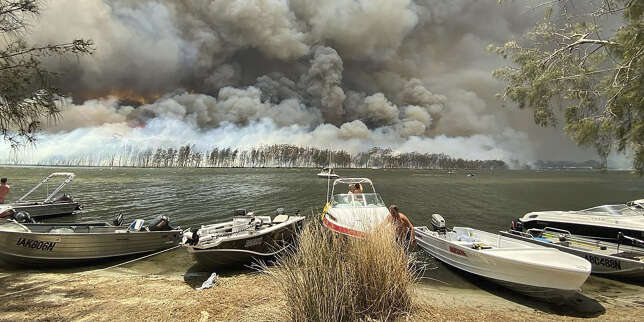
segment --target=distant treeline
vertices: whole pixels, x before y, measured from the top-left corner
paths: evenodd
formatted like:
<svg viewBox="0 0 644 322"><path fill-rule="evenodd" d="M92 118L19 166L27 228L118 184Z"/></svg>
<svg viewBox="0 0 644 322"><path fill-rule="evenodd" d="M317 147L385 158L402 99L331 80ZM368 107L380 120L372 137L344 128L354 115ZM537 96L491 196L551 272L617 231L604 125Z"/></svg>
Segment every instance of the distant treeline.
<svg viewBox="0 0 644 322"><path fill-rule="evenodd" d="M599 161L593 160L589 160L581 162L567 161L549 161L539 160L534 163L534 167L538 169L572 169L576 168L597 169L605 168L605 165L603 165Z"/></svg>
<svg viewBox="0 0 644 322"><path fill-rule="evenodd" d="M366 152L352 154L342 150L332 150L283 144L277 144L243 149L221 148L216 147L206 151L195 149L194 145L187 145L176 148L139 149L129 146L119 153L112 155L89 155L72 159L62 158L54 158L38 164L40 165L63 166L103 166L126 167L142 167L146 168L161 167L179 168L184 167L306 167L367 168L371 167L394 168L453 169L504 169L508 167L504 161L496 160L467 160L459 158L453 158L445 154L413 153L394 153L391 149L373 148Z"/></svg>

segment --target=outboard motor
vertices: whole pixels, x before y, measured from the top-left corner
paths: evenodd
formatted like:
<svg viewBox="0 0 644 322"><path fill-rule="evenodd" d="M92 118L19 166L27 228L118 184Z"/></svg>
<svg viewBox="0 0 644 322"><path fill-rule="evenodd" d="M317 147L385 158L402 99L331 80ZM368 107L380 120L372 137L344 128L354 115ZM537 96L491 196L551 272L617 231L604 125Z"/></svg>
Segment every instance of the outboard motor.
<svg viewBox="0 0 644 322"><path fill-rule="evenodd" d="M160 215L151 221L148 227L149 232L150 231L168 231L173 229L170 225L168 217Z"/></svg>
<svg viewBox="0 0 644 322"><path fill-rule="evenodd" d="M123 214L118 214L114 219L112 223L113 223L114 226L121 226L123 222Z"/></svg>
<svg viewBox="0 0 644 322"><path fill-rule="evenodd" d="M276 215L281 215L285 214L285 208L279 207L281 208L277 208L276 211Z"/></svg>
<svg viewBox="0 0 644 322"><path fill-rule="evenodd" d="M69 194L63 194L54 200L54 202L73 202L73 197Z"/></svg>
<svg viewBox="0 0 644 322"><path fill-rule="evenodd" d="M197 245L199 241L198 228L194 228L190 229L191 234L189 238L187 238L186 243L189 245Z"/></svg>
<svg viewBox="0 0 644 322"><path fill-rule="evenodd" d="M244 216L248 214L248 213L247 209L241 208L239 209L237 209L234 211L234 215L237 216Z"/></svg>
<svg viewBox="0 0 644 322"><path fill-rule="evenodd" d="M13 217L17 222L22 223L36 223L34 219L32 219L29 213L24 211L22 211L13 215Z"/></svg>
<svg viewBox="0 0 644 322"><path fill-rule="evenodd" d="M432 230L441 233L446 233L446 229L445 222L444 218L441 215L437 214L433 214L431 218L431 220Z"/></svg>
<svg viewBox="0 0 644 322"><path fill-rule="evenodd" d="M523 231L523 227L522 222L518 219L514 221L512 221L511 226L511 230L518 231Z"/></svg>

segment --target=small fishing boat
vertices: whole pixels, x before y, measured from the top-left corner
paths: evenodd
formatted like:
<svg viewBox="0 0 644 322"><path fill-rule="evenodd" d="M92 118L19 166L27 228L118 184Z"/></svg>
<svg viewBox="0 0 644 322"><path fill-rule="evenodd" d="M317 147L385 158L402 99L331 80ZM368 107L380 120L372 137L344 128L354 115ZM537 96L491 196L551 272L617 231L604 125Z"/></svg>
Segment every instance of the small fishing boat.
<svg viewBox="0 0 644 322"><path fill-rule="evenodd" d="M639 279L644 278L644 248L603 241L576 236L567 231L554 228L547 227L543 229L530 229L525 232L513 230L499 232L504 236L552 248L581 257L589 261L592 265L591 273L608 277L629 278ZM631 244L636 244L644 246L644 241L638 240L631 240ZM630 239L626 236L622 236L623 239Z"/></svg>
<svg viewBox="0 0 644 322"><path fill-rule="evenodd" d="M327 178L332 179L339 178L339 174L338 176L334 171L333 168L323 168L317 175L318 177L323 178Z"/></svg>
<svg viewBox="0 0 644 322"><path fill-rule="evenodd" d="M268 261L285 250L293 243L305 217L299 215L299 210L292 216L286 215L283 208L278 208L275 217L257 215L244 209L235 210L235 216L229 221L207 225L203 225L199 228L188 229L184 231L182 244L200 265L215 267L227 267L239 265L250 264L257 260Z"/></svg>
<svg viewBox="0 0 644 322"><path fill-rule="evenodd" d="M620 232L626 236L638 239L644 239L644 199L627 202L626 204L608 205L604 205L586 209L574 211L549 211L531 212L518 219L515 223L515 230L542 229L546 227L562 229L583 237L605 240L611 242L617 242L616 238Z"/></svg>
<svg viewBox="0 0 644 322"><path fill-rule="evenodd" d="M327 192L327 202L322 213L322 222L325 227L335 232L347 235L361 237L368 231L376 227L386 220L389 214L389 211L380 195L376 192L371 180L366 178L342 178L334 180L329 199L329 195ZM341 193L338 186L347 187L344 185L354 185L359 183L364 188L372 192L366 193Z"/></svg>
<svg viewBox="0 0 644 322"><path fill-rule="evenodd" d="M421 227L416 228L416 244L439 260L451 266L491 280L504 286L526 295L549 301L556 301L568 298L575 295L590 274L591 264L585 259L550 248L466 227L454 227L448 231L445 226L445 221L440 215L434 214L432 218L432 229Z"/></svg>
<svg viewBox="0 0 644 322"><path fill-rule="evenodd" d="M143 220L138 219L128 226L121 226L123 216L119 216L112 224L104 222L78 223L20 223L14 220L0 219L0 261L10 265L36 267L81 264L124 256L156 252L176 246L181 242L181 230L170 228L168 217L160 216L147 226Z"/></svg>
<svg viewBox="0 0 644 322"><path fill-rule="evenodd" d="M75 174L70 172L57 172L49 175L16 201L9 204L18 212L28 212L31 216L40 218L50 216L54 216L72 214L73 212L82 208L81 204L75 200L71 195L65 194L58 196L57 195L65 186L73 181ZM44 184L48 184L51 179L57 177L61 177L66 178L41 201L28 199L34 192Z"/></svg>

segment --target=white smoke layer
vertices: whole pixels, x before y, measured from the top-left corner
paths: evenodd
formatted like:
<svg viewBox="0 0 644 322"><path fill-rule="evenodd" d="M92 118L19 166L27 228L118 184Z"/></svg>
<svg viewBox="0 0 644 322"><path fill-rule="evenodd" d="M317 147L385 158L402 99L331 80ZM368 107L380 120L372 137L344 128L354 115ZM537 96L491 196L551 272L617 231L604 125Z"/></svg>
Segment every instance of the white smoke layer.
<svg viewBox="0 0 644 322"><path fill-rule="evenodd" d="M494 96L503 86L490 73L504 62L484 50L489 43L500 43L522 34L544 15L540 10L526 10L531 0L506 2L501 7L496 1L442 0L224 0L210 1L59 0L47 2L38 21L34 21L30 41L37 43L61 42L80 37L92 39L96 45L95 55L67 61L50 60L49 67L64 74L59 84L76 103L65 106L60 122L44 122L45 128L37 147L14 153L5 145L0 152L27 163L44 163L55 158L106 157L130 147L141 149L194 144L201 149L212 147L245 147L278 143L286 143L361 152L373 147L391 147L394 151L443 153L469 159L499 159L515 164L556 157L559 151L567 151L571 158L591 158L593 154L578 149L551 129L540 129L533 125L528 112L502 107Z"/></svg>

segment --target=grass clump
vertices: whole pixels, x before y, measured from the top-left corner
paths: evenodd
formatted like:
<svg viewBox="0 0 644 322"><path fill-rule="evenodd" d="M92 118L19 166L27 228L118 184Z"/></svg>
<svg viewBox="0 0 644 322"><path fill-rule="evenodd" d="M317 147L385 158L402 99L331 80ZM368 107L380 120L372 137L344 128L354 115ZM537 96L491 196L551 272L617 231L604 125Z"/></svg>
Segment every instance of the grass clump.
<svg viewBox="0 0 644 322"><path fill-rule="evenodd" d="M410 311L412 306L410 288L419 279L419 271L405 249L395 241L393 228L386 226L377 228L362 238L348 238L330 231L318 224L308 223L299 236L298 247L279 260L276 265L265 269L279 290L285 295L289 310L289 318L294 321L352 321L366 319L392 319Z"/></svg>

